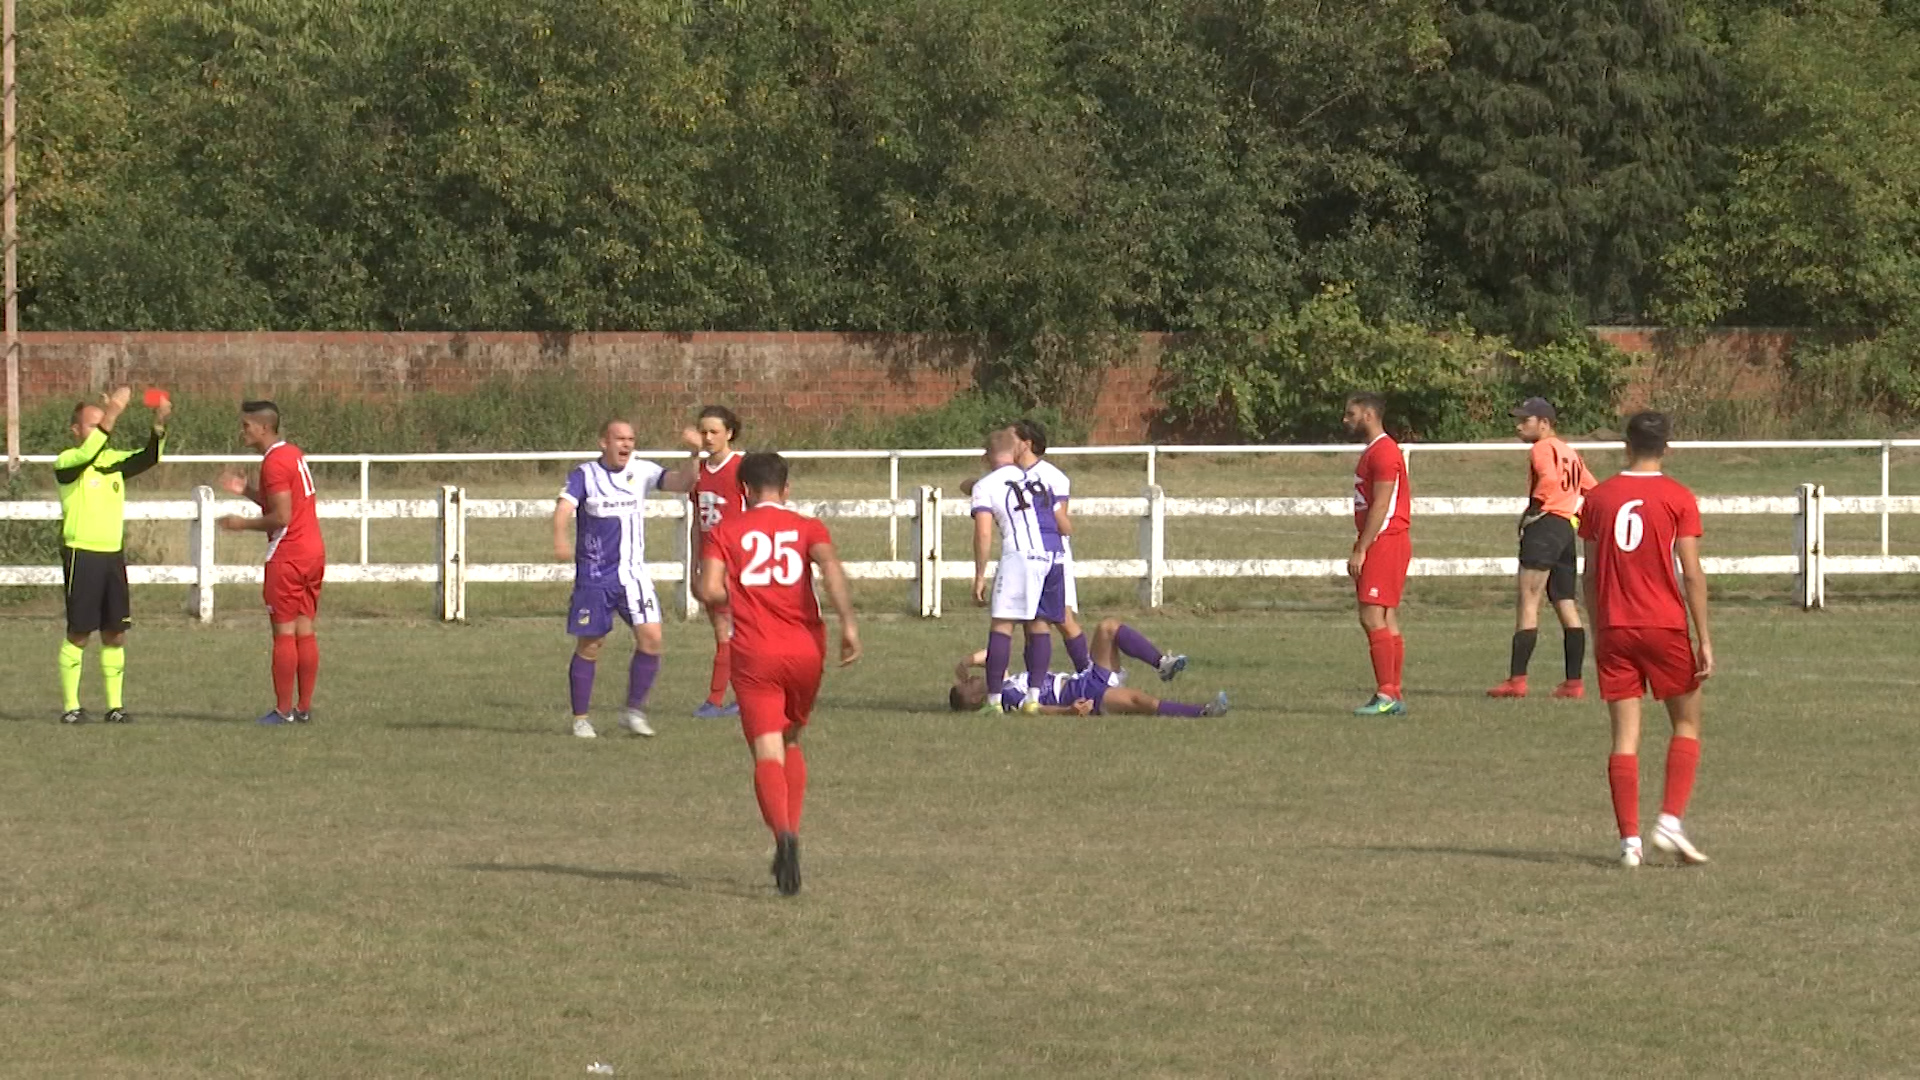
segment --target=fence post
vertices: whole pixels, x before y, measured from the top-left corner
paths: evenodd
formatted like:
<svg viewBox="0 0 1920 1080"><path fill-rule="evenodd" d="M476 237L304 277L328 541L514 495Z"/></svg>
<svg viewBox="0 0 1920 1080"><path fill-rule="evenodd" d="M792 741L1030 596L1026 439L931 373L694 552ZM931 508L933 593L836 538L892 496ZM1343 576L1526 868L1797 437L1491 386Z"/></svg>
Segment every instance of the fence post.
<svg viewBox="0 0 1920 1080"><path fill-rule="evenodd" d="M1880 516L1880 553L1883 558L1889 555L1890 523L1889 513L1885 502L1890 496L1890 465L1892 442L1888 440L1882 442L1880 457L1880 496L1883 501Z"/></svg>
<svg viewBox="0 0 1920 1080"><path fill-rule="evenodd" d="M1798 508L1796 514L1796 552L1799 564L1797 587L1799 605L1803 611L1824 607L1824 487L1812 484L1801 484L1797 489Z"/></svg>
<svg viewBox="0 0 1920 1080"><path fill-rule="evenodd" d="M370 496L369 478L370 462L368 457L362 456L359 462L359 496L361 503L358 527L359 533L359 561L361 565L367 565L369 557L369 520L365 505Z"/></svg>
<svg viewBox="0 0 1920 1080"><path fill-rule="evenodd" d="M465 489L443 485L440 500L440 528L437 534L436 555L440 568L436 585L436 603L441 621L466 621Z"/></svg>
<svg viewBox="0 0 1920 1080"><path fill-rule="evenodd" d="M1164 490L1157 484L1146 489L1147 509L1139 524L1139 552L1146 565L1146 573L1138 583L1138 604L1145 608L1156 609L1162 606L1164 596L1165 550L1165 513Z"/></svg>
<svg viewBox="0 0 1920 1080"><path fill-rule="evenodd" d="M917 614L923 618L941 618L942 585L941 581L942 541L941 489L923 485L919 487L914 522L915 588L914 602Z"/></svg>
<svg viewBox="0 0 1920 1080"><path fill-rule="evenodd" d="M889 499L896 502L900 499L899 484L899 469L900 459L898 451L889 451ZM891 510L888 516L888 557L890 561L898 561L898 540L897 529L898 519Z"/></svg>
<svg viewBox="0 0 1920 1080"><path fill-rule="evenodd" d="M692 620L701 613L702 606L694 595L693 586L699 569L700 547L698 537L698 519L690 501L683 504L683 513L674 532L675 554L682 567L682 578L676 590L676 605L683 619Z"/></svg>
<svg viewBox="0 0 1920 1080"><path fill-rule="evenodd" d="M1146 483L1148 487L1157 486L1157 444L1150 444L1147 449L1146 460Z"/></svg>
<svg viewBox="0 0 1920 1080"><path fill-rule="evenodd" d="M192 617L203 623L211 620L213 612L215 543L217 532L214 513L214 491L210 486L202 485L194 489L196 517L189 524L188 548L195 564L195 585L187 593L186 612Z"/></svg>

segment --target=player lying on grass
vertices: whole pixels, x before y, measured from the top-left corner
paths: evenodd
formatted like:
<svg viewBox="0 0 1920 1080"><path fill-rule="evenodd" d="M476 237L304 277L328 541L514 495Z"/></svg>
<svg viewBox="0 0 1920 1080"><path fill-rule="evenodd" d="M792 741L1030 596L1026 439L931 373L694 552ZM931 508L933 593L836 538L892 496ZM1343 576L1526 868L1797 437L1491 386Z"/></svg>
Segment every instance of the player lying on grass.
<svg viewBox="0 0 1920 1080"><path fill-rule="evenodd" d="M1092 664L1076 674L1047 673L1037 679L1027 674L1009 677L998 695L998 707L1004 711L1026 711L1049 715L1156 715L1194 718L1226 715L1230 705L1226 694L1220 691L1209 704L1197 705L1162 700L1123 685L1117 657L1124 654L1155 667L1163 681L1170 681L1187 667L1187 656L1162 654L1143 634L1111 617L1097 625L1091 645ZM955 681L949 693L949 706L955 711L981 710L990 700L985 677L973 673L987 664L986 651L980 649L962 660L955 668Z"/></svg>

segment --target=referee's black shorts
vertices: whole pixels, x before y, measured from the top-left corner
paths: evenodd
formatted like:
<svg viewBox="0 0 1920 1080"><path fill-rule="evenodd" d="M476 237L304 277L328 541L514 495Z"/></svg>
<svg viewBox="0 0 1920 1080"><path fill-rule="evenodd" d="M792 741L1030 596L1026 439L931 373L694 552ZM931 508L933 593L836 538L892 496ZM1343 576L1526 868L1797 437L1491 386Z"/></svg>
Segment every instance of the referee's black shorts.
<svg viewBox="0 0 1920 1080"><path fill-rule="evenodd" d="M1568 519L1554 514L1546 514L1525 527L1520 533L1519 562L1523 569L1548 571L1547 596L1551 603L1576 599L1578 586L1577 539L1574 527Z"/></svg>
<svg viewBox="0 0 1920 1080"><path fill-rule="evenodd" d="M114 633L124 632L130 624L130 599L124 552L99 552L62 547L63 580L65 587L67 628L69 634Z"/></svg>

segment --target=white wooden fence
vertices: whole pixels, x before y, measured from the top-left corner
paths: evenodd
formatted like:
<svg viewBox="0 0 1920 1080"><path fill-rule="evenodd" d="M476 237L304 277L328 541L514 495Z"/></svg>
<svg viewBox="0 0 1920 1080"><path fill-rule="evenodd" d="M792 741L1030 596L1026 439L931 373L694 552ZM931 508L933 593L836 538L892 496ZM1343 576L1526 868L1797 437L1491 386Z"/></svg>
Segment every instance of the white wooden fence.
<svg viewBox="0 0 1920 1080"><path fill-rule="evenodd" d="M1168 559L1165 524L1170 517L1349 517L1352 505L1347 498L1170 498L1156 485L1139 498L1074 498L1075 518L1133 518L1139 523L1137 553L1130 559L1075 559L1075 574L1086 579L1134 579L1142 606L1158 607L1169 578L1339 578L1347 572L1345 559ZM470 499L462 488L448 486L437 499L321 500L316 509L322 519L437 519L434 562L413 564L372 563L329 565L327 580L336 583L421 582L435 585L435 612L443 620L464 620L469 583L570 582L573 567L560 563L470 563L465 527L469 519L550 519L554 503L545 499ZM1920 572L1920 557L1836 557L1826 554L1825 521L1832 514L1920 514L1920 497L1831 497L1817 485L1803 485L1793 497L1703 497L1700 508L1706 515L1769 515L1795 518L1795 550L1778 556L1708 557L1702 561L1707 574L1796 575L1802 607L1825 606L1824 580L1828 574L1899 574ZM823 519L882 518L912 526L908 557L846 563L849 578L910 582L913 607L923 617L941 616L942 581L971 579L972 555L948 561L943 538L947 519L969 517L969 503L922 486L913 498L802 502L800 508ZM189 585L187 611L205 621L213 612L214 585L262 582L261 566L215 563L215 521L224 514L258 514L252 502L219 498L203 485L191 501L132 501L125 506L128 519L185 521L194 562L187 566L130 566L129 583ZM645 516L676 520L673 560L649 563L649 572L670 604L688 618L699 612L690 590L696 555L690 514L683 498L649 499ZM1449 516L1519 516L1523 499L1428 497L1413 500L1415 519ZM1516 558L1413 559L1410 573L1422 577L1513 576ZM59 585L59 567L0 567L0 586ZM57 501L0 502L0 520L59 520Z"/></svg>

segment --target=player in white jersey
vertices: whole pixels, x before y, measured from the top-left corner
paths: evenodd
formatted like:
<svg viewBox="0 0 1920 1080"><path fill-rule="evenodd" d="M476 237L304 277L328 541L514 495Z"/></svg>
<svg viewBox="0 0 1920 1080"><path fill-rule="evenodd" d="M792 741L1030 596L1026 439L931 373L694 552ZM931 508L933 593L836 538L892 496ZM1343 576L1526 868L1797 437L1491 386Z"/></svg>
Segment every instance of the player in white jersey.
<svg viewBox="0 0 1920 1080"><path fill-rule="evenodd" d="M991 433L988 448L989 474L974 483L971 493L974 528L975 577L973 595L977 605L987 604L986 569L996 524L1001 537L1001 559L994 583L986 665L988 685L996 695L1004 679L1011 650L1011 633L1016 622L1029 628L1027 658L1030 672L1044 673L1050 660L1052 626L1065 617L1064 567L1058 562L1063 550L1052 495L1045 485L1012 463L1019 444L1009 429Z"/></svg>
<svg viewBox="0 0 1920 1080"><path fill-rule="evenodd" d="M601 455L573 469L560 493L552 516L555 557L575 564L575 583L568 610L568 631L576 640L569 676L574 736L595 738L589 714L598 653L617 616L634 630L635 640L623 725L633 734L652 736L643 708L659 669L662 644L659 602L646 568L644 503L650 491L686 492L695 476L687 469L669 473L653 461L634 457L635 436L631 425L617 419L604 422L600 438ZM570 546L566 526L577 512L573 542Z"/></svg>
<svg viewBox="0 0 1920 1080"><path fill-rule="evenodd" d="M1055 521L1061 536L1062 553L1060 559L1064 584L1064 617L1057 624L1075 671L1085 670L1091 662L1089 645L1078 619L1077 587L1073 568L1071 538L1073 528L1069 508L1071 482L1065 473L1052 463L1042 459L1048 448L1046 429L1036 421L1024 418L1010 427L1018 444L1015 462L1030 478L1044 484L1053 495ZM1029 654L1030 667L1035 658Z"/></svg>

